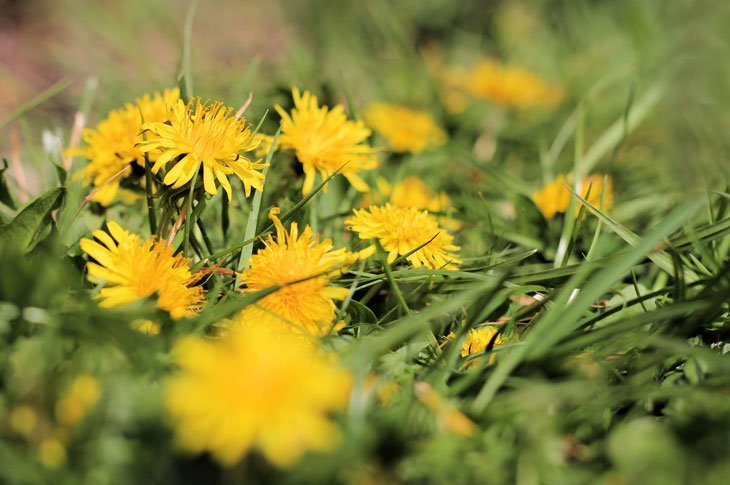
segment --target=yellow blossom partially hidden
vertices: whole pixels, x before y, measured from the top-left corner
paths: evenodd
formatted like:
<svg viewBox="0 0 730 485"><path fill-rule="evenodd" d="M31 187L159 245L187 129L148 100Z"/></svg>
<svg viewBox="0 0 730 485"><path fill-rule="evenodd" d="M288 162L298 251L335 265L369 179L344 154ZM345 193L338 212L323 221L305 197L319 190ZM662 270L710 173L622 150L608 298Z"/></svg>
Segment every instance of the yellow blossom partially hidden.
<svg viewBox="0 0 730 485"><path fill-rule="evenodd" d="M40 444L38 450L38 457L40 462L46 467L52 469L56 469L63 465L66 461L66 448L62 442L56 438L50 437L44 439Z"/></svg>
<svg viewBox="0 0 730 485"><path fill-rule="evenodd" d="M8 416L8 427L16 433L26 436L32 433L36 426L38 419L36 412L29 405L22 404L12 409Z"/></svg>
<svg viewBox="0 0 730 485"><path fill-rule="evenodd" d="M414 389L416 396L421 402L426 407L436 415L438 424L441 431L454 433L463 436L468 436L472 433L476 426L474 422L436 392L431 385L425 382L418 382L414 384Z"/></svg>
<svg viewBox="0 0 730 485"><path fill-rule="evenodd" d="M324 180L339 169L341 174L345 176L355 189L362 192L368 191L369 187L360 176L359 172L376 168L379 164L376 151L365 142L371 132L362 121L354 121L348 120L342 105L337 105L330 110L327 106L319 107L317 98L308 91L301 93L297 88L293 88L293 97L295 106L289 115L280 105L274 106L281 117L281 132L278 145L284 150L294 150L297 158L302 165L305 176L302 190L305 195L313 189L317 171Z"/></svg>
<svg viewBox="0 0 730 485"><path fill-rule="evenodd" d="M504 342L499 334L495 337L499 330L499 327L494 325L488 325L477 328L473 328L468 331L466 338L462 345L460 354L462 358L485 351L494 338L494 347L501 346ZM489 357L489 363L493 363L496 357L496 353L491 353ZM472 361L473 364L478 361Z"/></svg>
<svg viewBox="0 0 730 485"><path fill-rule="evenodd" d="M179 254L175 255L173 249L167 246L164 241L153 239L143 242L140 237L125 230L115 222L111 221L107 223L109 232L98 230L93 232L93 237L100 242L84 238L80 242L81 249L96 261L87 264L90 280L104 284L99 296L101 306L107 308L122 306L140 299L157 295L156 306L168 312L174 318L188 317L198 313L204 300L202 287L195 286L200 276L191 274L188 264L190 260Z"/></svg>
<svg viewBox="0 0 730 485"><path fill-rule="evenodd" d="M89 375L79 375L74 379L69 388L57 402L55 408L55 413L56 419L61 426L71 427L80 422L87 413L97 402L101 394L101 388L97 380L93 377Z"/></svg>
<svg viewBox="0 0 730 485"><path fill-rule="evenodd" d="M453 236L440 226L437 218L425 210L421 210L414 207L397 207L390 204L382 206L372 206L367 209L353 209L354 215L345 220L347 229L357 232L361 239L377 239L384 250L388 253L387 262L391 263L399 256L404 256L413 251L406 259L416 268L423 266L434 269L455 269L460 262L457 254L459 247L453 244Z"/></svg>
<svg viewBox="0 0 730 485"><path fill-rule="evenodd" d="M144 334L149 335L158 335L161 329L160 324L151 320L144 319L142 320L134 320L131 324L132 328Z"/></svg>
<svg viewBox="0 0 730 485"><path fill-rule="evenodd" d="M438 126L433 118L429 113L408 108L404 106L382 103L373 103L366 108L364 115L365 122L378 133L385 138L392 149L397 152L410 152L416 154L428 149L442 145L446 142L446 133Z"/></svg>
<svg viewBox="0 0 730 485"><path fill-rule="evenodd" d="M346 407L352 382L350 374L338 364L333 355L325 353L313 341L285 332L278 332L264 325L235 327L224 339L214 340L197 337L187 337L178 342L173 349L173 356L181 371L167 381L164 388L166 407L173 420L179 445L190 452L209 452L224 465L233 465L252 449L258 449L273 463L280 466L293 465L303 453L310 450L324 452L331 450L339 442L339 432L329 415Z"/></svg>
<svg viewBox="0 0 730 485"><path fill-rule="evenodd" d="M279 209L272 209L270 215L276 227L276 239L269 235L265 242L265 247L250 258L249 267L239 276L248 294L276 285L283 285L281 289L259 300L253 305L248 306L236 319L239 323L260 326L272 326L316 336L323 336L333 329L336 307L333 300L345 299L349 289L331 285L332 279L338 276L361 256L343 249L333 249L332 241L328 238L320 242L310 227L306 226L300 235L297 223L292 223L288 232L278 218Z"/></svg>
<svg viewBox="0 0 730 485"><path fill-rule="evenodd" d="M144 156L137 145L144 140L141 134L142 122L163 122L166 118L166 105L179 99L178 88L166 90L162 93L146 94L121 108L113 111L93 129L85 129L82 136L87 146L77 149L68 149L67 154L87 158L90 162L76 175L84 179L85 186L92 182L97 191L91 200L107 206L116 199L120 189L120 182L132 173L131 164L144 165ZM150 152L150 159L154 162L158 154Z"/></svg>
<svg viewBox="0 0 730 485"><path fill-rule="evenodd" d="M563 213L567 211L572 195L566 185L573 187L573 178L570 174L566 176L560 175L532 195L533 200L546 219L551 219L558 213ZM586 200L595 207L601 207L601 201L603 197L603 211L613 206L613 185L611 177L607 177L604 185L604 175L591 175L583 178L577 191L584 197L588 196ZM576 200L576 215L581 206L580 202Z"/></svg>
<svg viewBox="0 0 730 485"><path fill-rule="evenodd" d="M165 168L163 183L177 189L190 182L203 165L203 185L206 192L212 195L217 194L217 184L221 184L230 201L233 192L227 175L234 174L243 182L246 196L250 196L251 188L262 190L264 177L262 171L267 165L259 161L253 162L240 153L255 150L260 140L254 136L245 118L236 118L233 108L226 107L220 102L203 104L198 97L185 104L181 99L168 106L167 121L146 123L142 126L147 132L147 140L140 144L140 151L147 153L158 153L152 171L156 173Z"/></svg>

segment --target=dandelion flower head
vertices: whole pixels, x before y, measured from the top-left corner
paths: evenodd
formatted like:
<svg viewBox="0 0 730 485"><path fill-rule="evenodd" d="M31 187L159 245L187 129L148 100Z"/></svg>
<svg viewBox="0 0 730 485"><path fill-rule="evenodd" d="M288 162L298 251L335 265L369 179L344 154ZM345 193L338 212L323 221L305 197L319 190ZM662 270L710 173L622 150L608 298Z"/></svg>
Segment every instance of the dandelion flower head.
<svg viewBox="0 0 730 485"><path fill-rule="evenodd" d="M74 378L68 389L59 400L56 404L55 409L56 420L63 426L71 427L80 422L87 413L97 402L101 394L101 388L98 382L93 376L83 374Z"/></svg>
<svg viewBox="0 0 730 485"><path fill-rule="evenodd" d="M202 287L195 285L200 277L191 273L188 265L190 260L179 254L175 255L172 248L168 247L163 241L155 239L144 241L137 235L126 231L117 222L109 221L107 225L109 232L99 230L92 232L96 240L84 239L80 241L81 249L97 262L87 263L89 279L104 285L99 294L100 306L107 308L122 306L140 299L157 295L156 306L170 313L173 318L187 317L198 313L204 300Z"/></svg>
<svg viewBox="0 0 730 485"><path fill-rule="evenodd" d="M142 126L147 134L147 140L140 144L141 151L148 153L156 153L155 162L152 168L154 174L165 168L163 183L177 189L190 182L198 173L202 164L203 185L206 192L212 195L217 194L217 185L221 184L230 201L233 192L227 175L235 174L243 183L246 196L250 196L251 188L262 190L264 177L262 171L267 165L258 161L253 162L240 153L255 150L261 140L254 136L245 118L236 116L232 108L224 106L222 102L204 103L197 97L186 104L180 99L168 106L167 121L146 123Z"/></svg>
<svg viewBox="0 0 730 485"><path fill-rule="evenodd" d="M270 215L276 227L276 239L269 235L265 242L265 247L250 258L250 266L241 275L241 280L245 285L245 292L256 292L274 285L286 285L273 293L266 296L244 310L238 320L245 324L284 327L291 331L298 331L317 336L322 336L329 332L335 317L335 300L342 300L348 295L348 289L331 285L332 280L358 259L358 254L351 253L344 249L334 249L331 239L319 240L310 227L306 226L300 235L297 223L292 223L288 232L278 218L278 209L272 209Z"/></svg>
<svg viewBox="0 0 730 485"><path fill-rule="evenodd" d="M295 106L289 115L279 104L275 108L281 117L281 133L277 144L283 149L294 150L297 158L302 165L305 176L302 190L305 195L312 190L317 172L325 179L339 169L357 191L365 192L370 189L360 176L359 172L376 168L379 164L376 151L364 141L372 134L362 121L354 121L348 120L342 105L337 105L331 109L325 106L319 107L317 98L308 91L301 93L297 88L293 88L293 98Z"/></svg>
<svg viewBox="0 0 730 485"><path fill-rule="evenodd" d="M453 236L439 226L439 220L427 211L411 207L397 207L389 203L382 206L372 206L367 209L354 209L354 215L345 220L348 229L357 232L361 239L377 239L384 250L388 253L387 262L391 263L399 256L404 256L412 252L406 259L416 268L423 266L434 269L455 269L460 262L457 254L459 247L453 244Z"/></svg>
<svg viewBox="0 0 730 485"><path fill-rule="evenodd" d="M532 194L532 199L547 220L551 219L558 213L566 213L572 196L566 185L573 186L573 175L566 175L560 175ZM604 185L604 175L592 175L581 178L579 192L588 202L595 207L600 207L603 199L603 210L609 209L613 204L613 185L611 177L607 177ZM576 213L581 204L576 200Z"/></svg>
<svg viewBox="0 0 730 485"><path fill-rule="evenodd" d="M86 146L79 149L69 149L68 153L86 158L90 162L79 173L86 185L92 182L97 191L91 199L103 205L109 205L115 200L120 190L120 182L132 173L130 165L134 163L144 167L144 156L138 145L142 141L141 128L143 122L163 122L167 116L166 105L179 99L179 90L175 88L151 95L147 94L131 103L127 103L124 107L113 111L93 129L84 129L83 136ZM153 162L156 154L151 152L150 157Z"/></svg>
<svg viewBox="0 0 730 485"><path fill-rule="evenodd" d="M273 463L283 467L291 465L306 451L327 452L339 442L339 431L329 415L346 407L351 386L351 374L338 364L333 355L326 353L310 340L306 341L292 334L277 332L269 327L256 325L235 328L222 339L214 340L193 336L184 338L175 345L172 354L181 371L165 383L165 404L174 424L179 445L190 452L209 452L224 465L233 465L252 449L257 449Z"/></svg>
<svg viewBox="0 0 730 485"><path fill-rule="evenodd" d="M432 116L427 112L415 110L400 105L381 103L374 103L366 108L364 116L365 122L378 133L385 138L392 149L397 152L410 152L416 154L428 149L442 145L446 140L446 134L436 123Z"/></svg>

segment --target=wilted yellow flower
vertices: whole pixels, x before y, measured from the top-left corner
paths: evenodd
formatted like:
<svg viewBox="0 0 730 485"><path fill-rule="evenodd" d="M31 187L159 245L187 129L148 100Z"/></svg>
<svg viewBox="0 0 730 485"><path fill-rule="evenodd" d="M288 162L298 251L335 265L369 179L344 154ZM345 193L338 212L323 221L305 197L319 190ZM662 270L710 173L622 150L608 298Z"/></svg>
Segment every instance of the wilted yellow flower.
<svg viewBox="0 0 730 485"><path fill-rule="evenodd" d="M286 332L277 332L264 325L236 327L225 338L215 341L197 337L185 337L174 346L173 355L182 371L168 380L165 386L165 403L176 427L176 436L181 447L192 452L210 451L223 465L233 465L252 448L258 449L273 463L280 466L292 465L305 451L329 451L338 443L339 431L329 417L331 413L345 408L351 386L351 375L335 361L334 356L324 352L311 341Z"/></svg>
<svg viewBox="0 0 730 485"><path fill-rule="evenodd" d="M339 169L356 190L364 192L369 190L368 186L357 173L376 168L379 164L375 151L364 141L370 136L371 132L362 121L348 121L342 105L337 105L330 110L326 105L319 108L317 98L306 90L302 95L297 88L293 88L293 97L295 106L292 110L291 115L278 105L274 107L281 116L281 133L278 141L281 148L294 150L298 160L303 166L305 177L302 191L305 195L313 189L317 171L325 179Z"/></svg>
<svg viewBox="0 0 730 485"><path fill-rule="evenodd" d="M556 213L563 213L567 211L572 194L564 185L573 186L573 178L571 174L566 176L560 175L532 195L533 200L546 219L552 219ZM609 209L613 204L613 185L611 177L606 177L606 182L604 187L604 175L592 175L583 177L578 191L585 199L590 187L590 193L586 200L595 207L601 207L601 201L603 197L603 210ZM580 207L580 202L576 200L576 214Z"/></svg>
<svg viewBox="0 0 730 485"><path fill-rule="evenodd" d="M259 161L253 162L240 153L255 150L259 142L254 136L245 118L236 118L233 108L226 107L220 102L203 104L199 97L186 104L180 99L168 106L167 121L146 123L142 127L147 131L147 140L139 145L142 152L159 153L151 170L156 173L162 169L166 170L163 183L177 189L191 181L202 165L203 171L203 184L206 192L212 195L218 194L216 180L222 186L230 201L232 194L227 175L234 174L243 182L246 196L250 195L251 187L262 190L264 177L262 171L267 165Z"/></svg>
<svg viewBox="0 0 730 485"><path fill-rule="evenodd" d="M434 269L454 269L461 262L455 252L459 251L459 247L453 244L453 236L439 226L438 219L424 210L420 210L414 207L397 207L390 204L382 206L372 206L368 209L354 209L354 215L344 221L348 229L357 232L361 239L377 239L384 250L388 253L387 262L391 263L399 256L403 256L423 246L406 258L416 268L423 266Z"/></svg>
<svg viewBox="0 0 730 485"><path fill-rule="evenodd" d="M153 239L143 242L139 236L125 230L115 222L111 221L107 223L109 233L99 230L93 232L93 236L102 243L89 239L82 239L80 243L81 249L96 261L87 263L90 280L104 283L105 287L99 291L100 306L108 308L125 305L139 299L157 295L157 307L169 312L174 319L190 316L199 312L203 300L203 289L199 286L194 286L200 276L191 274L188 264L190 260L180 254L174 255L174 251L161 240Z"/></svg>
<svg viewBox="0 0 730 485"><path fill-rule="evenodd" d="M67 427L71 427L77 424L97 402L101 394L101 388L98 382L93 376L87 375L79 375L74 379L69 388L56 404L55 409L56 418L59 424Z"/></svg>
<svg viewBox="0 0 730 485"><path fill-rule="evenodd" d="M367 124L387 140L392 149L397 152L404 152L419 153L428 148L432 148L444 144L446 140L446 134L436 123L432 116L428 112L414 110L404 106L382 103L373 103L365 109L364 118Z"/></svg>
<svg viewBox="0 0 730 485"><path fill-rule="evenodd" d="M109 205L116 197L120 189L120 182L132 173L131 164L144 165L144 156L138 145L143 139L141 133L142 122L163 122L166 118L166 105L179 99L179 92L177 88L166 90L162 93L155 93L151 96L147 94L131 103L127 103L124 107L113 111L93 129L84 129L83 138L88 146L78 149L69 149L67 153L89 159L89 163L77 174L84 178L85 184L93 183L94 187L99 189L91 199L103 205ZM155 160L157 153L150 153L151 162Z"/></svg>
<svg viewBox="0 0 730 485"><path fill-rule="evenodd" d="M347 266L358 260L358 255L341 248L334 250L330 238L320 242L310 227L306 225L300 236L296 222L292 223L288 232L277 217L279 209L272 209L270 215L276 227L277 234L275 239L269 235L265 243L265 247L250 258L250 267L240 275L246 292L256 292L274 285L287 285L247 307L238 318L238 323L281 327L317 336L326 335L332 328L336 307L333 300L345 299L349 289L330 285L332 279L343 272ZM289 284L304 279L299 283Z"/></svg>

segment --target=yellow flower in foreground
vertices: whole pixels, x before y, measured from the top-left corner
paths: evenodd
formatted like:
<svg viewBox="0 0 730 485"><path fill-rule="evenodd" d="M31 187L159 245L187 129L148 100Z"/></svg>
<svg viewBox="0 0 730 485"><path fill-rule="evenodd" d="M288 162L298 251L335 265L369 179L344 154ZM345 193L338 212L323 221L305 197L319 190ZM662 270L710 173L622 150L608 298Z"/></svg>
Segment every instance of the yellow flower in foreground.
<svg viewBox="0 0 730 485"><path fill-rule="evenodd" d="M222 186L230 200L232 195L230 183L227 176L234 173L243 182L246 196L250 195L251 187L262 190L264 177L262 170L267 166L259 161L253 162L240 153L255 150L260 140L255 138L244 117L236 118L233 108L226 107L220 102L204 104L197 98L186 104L180 100L168 106L167 122L144 123L143 129L147 130L147 140L139 145L142 152L158 153L152 171L157 174L162 168L166 170L163 183L177 189L191 181L202 165L203 171L203 184L206 192L212 195L218 194L216 180Z"/></svg>
<svg viewBox="0 0 730 485"><path fill-rule="evenodd" d="M403 256L423 246L406 258L416 268L423 266L435 269L455 269L460 262L456 253L460 248L453 244L453 236L439 226L438 219L424 210L420 210L414 207L397 207L390 204L382 206L372 206L368 209L354 209L354 215L344 221L348 229L357 232L361 239L377 239L384 250L388 253L387 262L391 263L399 256Z"/></svg>
<svg viewBox="0 0 730 485"><path fill-rule="evenodd" d="M349 289L331 286L332 279L340 274L351 264L358 259L358 255L343 249L334 249L330 238L320 242L310 227L306 225L300 236L297 224L293 222L288 232L277 217L279 209L272 209L270 216L274 222L277 234L275 239L269 236L265 243L265 247L250 258L250 267L241 274L241 280L246 286L245 292L257 292L273 285L287 285L247 307L237 319L241 323L248 325L281 327L317 336L325 335L332 329L336 307L333 300L341 300L347 296ZM300 283L289 284L304 279Z"/></svg>
<svg viewBox="0 0 730 485"><path fill-rule="evenodd" d="M556 213L563 213L567 211L572 194L564 185L573 186L573 177L569 174L568 176L560 175L532 195L533 200L546 219L552 219ZM585 199L590 187L590 193L586 200L595 207L601 208L601 201L603 197L603 210L609 209L613 204L613 185L611 177L606 177L606 185L604 186L604 175L592 175L583 177L578 191ZM580 201L576 200L576 214L581 205Z"/></svg>
<svg viewBox="0 0 730 485"><path fill-rule="evenodd" d="M55 413L58 423L64 426L71 427L78 423L97 402L101 394L101 389L99 383L94 377L87 375L80 375L75 378L66 392L56 404L55 409Z"/></svg>
<svg viewBox="0 0 730 485"><path fill-rule="evenodd" d="M199 312L203 300L203 289L199 286L194 286L200 276L191 274L188 264L190 260L180 255L174 255L173 249L165 245L164 241L154 239L143 242L139 236L123 229L116 223L111 221L107 223L109 233L99 230L93 232L93 236L102 243L88 239L82 239L80 243L81 249L96 261L87 263L89 279L106 284L99 294L102 307L115 307L125 305L139 299L157 295L157 307L169 312L173 318L180 318L194 315Z"/></svg>
<svg viewBox="0 0 730 485"><path fill-rule="evenodd" d="M460 355L464 357L485 351L493 338L495 347L503 344L504 343L500 335L496 335L500 328L493 325L488 325L477 328L470 329L463 344L462 345ZM495 360L496 356L493 352L488 359L491 364Z"/></svg>
<svg viewBox="0 0 730 485"><path fill-rule="evenodd" d="M374 103L366 108L364 118L367 124L386 139L395 152L404 152L419 153L428 148L432 148L444 144L446 140L446 134L436 123L429 113L408 108L404 106L382 103Z"/></svg>
<svg viewBox="0 0 730 485"><path fill-rule="evenodd" d="M216 341L197 337L185 337L174 346L173 355L182 372L167 381L165 387L166 406L175 424L177 438L181 447L192 452L210 451L223 465L233 465L252 448L258 449L273 463L280 466L292 465L305 451L329 451L337 444L340 433L328 415L346 407L351 386L351 375L335 361L334 356L323 351L310 340L287 333L276 332L264 325L236 327L225 338Z"/></svg>
<svg viewBox="0 0 730 485"><path fill-rule="evenodd" d="M103 205L109 205L116 197L120 189L120 181L131 174L131 164L135 163L144 167L144 156L137 145L143 140L141 133L143 118L145 122L163 122L167 116L166 105L179 99L179 92L177 88L166 90L162 93L155 93L151 96L147 94L131 103L127 103L124 107L113 111L93 129L84 129L83 138L88 146L78 149L69 149L68 153L89 159L89 163L79 173L86 185L93 182L93 186L99 189L91 199ZM155 160L156 153L150 153L151 162Z"/></svg>
<svg viewBox="0 0 730 485"><path fill-rule="evenodd" d="M306 90L302 95L297 88L293 88L293 97L295 106L290 114L286 112L278 104L275 108L281 117L281 132L278 143L281 148L294 150L299 161L303 166L305 177L302 191L305 195L313 189L317 171L324 179L342 167L341 172L358 191L365 192L370 189L357 172L376 168L379 164L375 151L364 141L370 136L371 132L362 121L348 121L342 105L337 105L330 110L326 105L319 108L317 98Z"/></svg>

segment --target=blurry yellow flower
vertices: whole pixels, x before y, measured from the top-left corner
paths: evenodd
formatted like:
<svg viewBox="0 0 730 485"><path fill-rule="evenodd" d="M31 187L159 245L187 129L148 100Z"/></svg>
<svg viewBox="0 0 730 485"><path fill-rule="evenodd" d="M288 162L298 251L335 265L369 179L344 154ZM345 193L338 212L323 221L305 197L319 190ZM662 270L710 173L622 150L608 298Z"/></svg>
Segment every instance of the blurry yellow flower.
<svg viewBox="0 0 730 485"><path fill-rule="evenodd" d="M453 244L453 236L439 226L437 218L426 211L411 207L396 207L390 204L382 206L372 206L368 209L353 209L354 215L344 221L348 229L357 232L361 239L378 239L379 243L388 254L387 262L391 263L399 256L403 256L423 246L406 258L416 268L423 266L435 269L455 269L460 262L456 253L460 248Z"/></svg>
<svg viewBox="0 0 730 485"><path fill-rule="evenodd" d="M141 133L143 118L145 122L163 122L166 118L166 105L179 99L179 92L176 88L167 90L162 93L155 93L151 96L147 94L131 103L127 103L124 107L113 111L93 129L84 129L83 138L88 146L78 149L69 149L67 153L89 159L89 163L78 174L87 185L92 182L94 187L99 189L91 199L105 206L113 202L119 192L120 181L132 173L131 164L135 163L144 167L144 156L138 145L143 139ZM150 153L151 162L155 160L157 153Z"/></svg>
<svg viewBox="0 0 730 485"><path fill-rule="evenodd" d="M334 356L325 353L311 341L285 332L277 332L263 325L236 327L223 339L215 341L197 337L185 337L174 346L173 355L182 372L167 381L165 387L166 406L175 424L177 438L181 447L192 452L210 451L223 465L233 465L252 448L258 449L273 463L280 466L292 465L305 451L329 451L337 444L340 433L328 415L346 407L351 386L351 375L335 361Z"/></svg>
<svg viewBox="0 0 730 485"><path fill-rule="evenodd" d="M387 140L392 149L397 152L404 152L419 153L428 148L432 148L444 144L446 140L446 134L436 123L429 113L415 110L399 105L380 103L374 103L366 108L364 118L367 124Z"/></svg>
<svg viewBox="0 0 730 485"><path fill-rule="evenodd" d="M364 141L370 136L371 132L362 121L348 121L342 105L337 105L330 110L326 105L319 108L317 98L306 90L302 95L297 88L293 88L294 107L290 115L278 105L274 107L281 116L281 132L278 143L281 148L294 150L298 160L303 166L305 177L302 191L305 195L313 189L317 171L325 179L339 169L357 191L365 192L370 189L357 172L376 168L379 164L375 151Z"/></svg>
<svg viewBox="0 0 730 485"><path fill-rule="evenodd" d="M491 59L485 59L478 63L469 74L465 82L465 86L467 93L477 98L487 100L505 106L520 109L524 109L536 107L553 107L561 101L563 96L562 91L546 82L528 70L518 67L504 66Z"/></svg>
<svg viewBox="0 0 730 485"><path fill-rule="evenodd" d="M8 416L8 427L13 431L19 434L26 436L33 432L36 426L38 420L35 412L29 405L22 404L12 409Z"/></svg>
<svg viewBox="0 0 730 485"><path fill-rule="evenodd" d="M342 273L347 267L358 259L358 255L343 249L333 249L332 241L328 238L320 242L310 227L306 225L300 236L297 223L292 223L289 232L284 228L278 217L279 209L272 209L270 215L276 227L276 239L269 236L265 242L265 247L250 258L250 267L240 275L242 283L246 285L245 292L257 292L273 285L287 285L246 308L238 318L239 323L281 327L317 336L325 335L331 330L336 308L333 300L342 300L348 295L348 288L331 286L332 279ZM289 283L303 279L307 280L293 284Z"/></svg>
<svg viewBox="0 0 730 485"><path fill-rule="evenodd" d="M56 404L55 409L56 418L59 424L67 427L71 427L77 424L97 402L101 394L101 388L97 380L93 377L89 375L79 375L74 379L69 388Z"/></svg>
<svg viewBox="0 0 730 485"><path fill-rule="evenodd" d="M254 136L244 117L236 118L233 108L226 107L220 102L204 104L197 98L186 104L180 99L168 106L167 122L144 123L143 129L148 131L147 140L139 144L141 152L158 153L152 171L157 174L162 168L166 170L163 183L177 189L191 181L202 165L203 171L203 184L206 192L212 195L218 194L216 180L222 186L230 201L232 194L227 175L234 174L243 182L246 196L250 195L251 187L262 190L264 177L262 171L267 165L259 161L253 162L240 153L255 150L259 141Z"/></svg>
<svg viewBox="0 0 730 485"><path fill-rule="evenodd" d="M159 335L161 327L159 323L150 320L143 319L139 320L135 320L131 323L131 327L141 333L148 335Z"/></svg>
<svg viewBox="0 0 730 485"><path fill-rule="evenodd" d="M105 287L99 291L100 306L107 308L125 305L139 299L157 295L157 307L169 312L173 318L187 317L198 313L204 300L202 287L194 286L200 276L191 274L188 264L190 260L179 254L175 255L173 249L165 245L164 241L153 239L143 242L139 236L123 229L115 222L111 221L107 223L109 233L99 230L93 232L93 236L102 243L88 239L82 239L80 243L81 249L96 261L87 263L89 277L92 281L105 283Z"/></svg>
<svg viewBox="0 0 730 485"><path fill-rule="evenodd" d="M463 436L468 436L472 433L476 426L472 420L471 420L454 406L436 392L431 385L425 382L418 382L414 384L414 389L416 396L421 402L426 407L436 415L439 427L441 431L454 433Z"/></svg>
<svg viewBox="0 0 730 485"><path fill-rule="evenodd" d="M573 186L573 176L569 174L566 176L560 175L532 195L533 200L546 219L552 219L556 213L563 213L567 211L572 194L564 185ZM606 183L604 187L604 175L592 175L582 178L578 192L585 198L590 187L590 193L586 200L595 207L601 207L601 201L603 197L603 210L609 209L613 204L613 185L611 177L606 177ZM581 206L580 202L576 200L576 215Z"/></svg>
<svg viewBox="0 0 730 485"><path fill-rule="evenodd" d="M67 454L66 449L62 442L57 439L58 438L45 438L40 444L38 450L38 457L41 463L46 467L52 469L57 469L65 463Z"/></svg>
<svg viewBox="0 0 730 485"><path fill-rule="evenodd" d="M436 76L440 79L442 96L446 107L452 113L459 113L467 107L469 97L488 101L506 107L519 109L542 108L551 108L559 104L564 97L562 89L548 83L535 74L521 67L503 65L492 59L484 59L469 69L458 66L446 66L434 63L432 69Z"/></svg>
<svg viewBox="0 0 730 485"><path fill-rule="evenodd" d="M437 194L433 191L417 176L409 176L394 185L390 194L390 201L391 205L399 207L413 207L437 212L443 211L449 206L450 202L448 196L443 192Z"/></svg>

